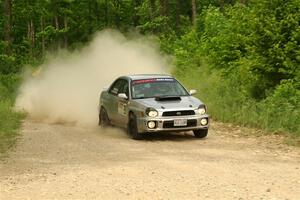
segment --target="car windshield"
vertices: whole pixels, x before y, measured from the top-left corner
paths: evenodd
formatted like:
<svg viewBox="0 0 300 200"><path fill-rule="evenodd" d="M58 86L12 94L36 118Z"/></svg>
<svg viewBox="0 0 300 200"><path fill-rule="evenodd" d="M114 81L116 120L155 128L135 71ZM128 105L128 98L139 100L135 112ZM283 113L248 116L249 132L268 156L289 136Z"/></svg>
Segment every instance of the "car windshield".
<svg viewBox="0 0 300 200"><path fill-rule="evenodd" d="M190 95L188 93L179 82L172 78L156 78L152 79L148 79L134 80L131 85L132 97L133 99L146 98L160 97L175 96L186 96Z"/></svg>

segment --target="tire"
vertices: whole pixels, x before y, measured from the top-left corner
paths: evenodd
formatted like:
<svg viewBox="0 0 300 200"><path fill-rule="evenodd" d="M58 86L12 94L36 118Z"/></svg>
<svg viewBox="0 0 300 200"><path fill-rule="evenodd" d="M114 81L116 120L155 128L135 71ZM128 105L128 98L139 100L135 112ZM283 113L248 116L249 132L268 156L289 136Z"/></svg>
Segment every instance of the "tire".
<svg viewBox="0 0 300 200"><path fill-rule="evenodd" d="M201 129L197 130L193 130L194 136L197 138L205 138L206 137L208 133L208 129Z"/></svg>
<svg viewBox="0 0 300 200"><path fill-rule="evenodd" d="M127 131L130 137L135 140L141 140L142 138L142 134L138 132L137 123L136 116L132 113L129 114L129 119L127 129Z"/></svg>
<svg viewBox="0 0 300 200"><path fill-rule="evenodd" d="M106 110L102 107L101 107L99 116L99 120L98 125L102 127L106 127L110 125L110 123Z"/></svg>

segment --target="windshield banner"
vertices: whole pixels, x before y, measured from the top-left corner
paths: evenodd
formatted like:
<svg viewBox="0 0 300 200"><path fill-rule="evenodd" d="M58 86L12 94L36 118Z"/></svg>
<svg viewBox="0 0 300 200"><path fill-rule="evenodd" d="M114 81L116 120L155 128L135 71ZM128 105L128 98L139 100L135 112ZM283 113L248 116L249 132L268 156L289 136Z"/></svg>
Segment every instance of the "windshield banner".
<svg viewBox="0 0 300 200"><path fill-rule="evenodd" d="M141 84L145 83L158 82L172 82L175 80L172 78L155 78L153 79L147 79L135 80L131 83L134 84Z"/></svg>

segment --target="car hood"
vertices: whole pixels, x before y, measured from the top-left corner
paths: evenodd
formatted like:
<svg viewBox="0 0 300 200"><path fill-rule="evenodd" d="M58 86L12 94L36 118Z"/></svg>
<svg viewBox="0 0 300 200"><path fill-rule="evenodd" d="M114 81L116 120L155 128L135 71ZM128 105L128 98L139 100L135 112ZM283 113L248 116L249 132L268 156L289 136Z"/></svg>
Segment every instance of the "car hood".
<svg viewBox="0 0 300 200"><path fill-rule="evenodd" d="M158 110L168 110L179 109L177 110L186 109L196 109L200 106L199 105L203 104L200 100L192 96L182 96L181 95L180 100L167 100L169 99L161 100L157 100L154 98L140 99L136 100L138 103L146 107L149 107L154 108Z"/></svg>

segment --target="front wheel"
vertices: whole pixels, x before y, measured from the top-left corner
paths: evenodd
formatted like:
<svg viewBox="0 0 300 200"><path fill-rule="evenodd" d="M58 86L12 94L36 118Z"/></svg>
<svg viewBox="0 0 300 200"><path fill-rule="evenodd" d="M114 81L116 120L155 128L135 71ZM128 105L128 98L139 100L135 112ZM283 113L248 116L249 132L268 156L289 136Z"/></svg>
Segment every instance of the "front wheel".
<svg viewBox="0 0 300 200"><path fill-rule="evenodd" d="M99 120L98 125L102 127L106 127L110 125L110 123L106 110L102 107L101 107L99 116Z"/></svg>
<svg viewBox="0 0 300 200"><path fill-rule="evenodd" d="M141 140L142 138L142 134L138 132L137 123L137 122L136 118L134 114L130 113L129 118L128 126L127 127L127 131L131 138L137 140Z"/></svg>
<svg viewBox="0 0 300 200"><path fill-rule="evenodd" d="M197 138L205 138L206 137L208 133L208 129L201 129L197 130L193 130L194 136Z"/></svg>

